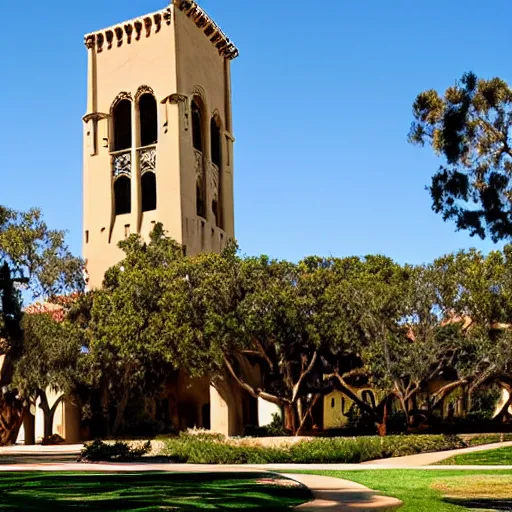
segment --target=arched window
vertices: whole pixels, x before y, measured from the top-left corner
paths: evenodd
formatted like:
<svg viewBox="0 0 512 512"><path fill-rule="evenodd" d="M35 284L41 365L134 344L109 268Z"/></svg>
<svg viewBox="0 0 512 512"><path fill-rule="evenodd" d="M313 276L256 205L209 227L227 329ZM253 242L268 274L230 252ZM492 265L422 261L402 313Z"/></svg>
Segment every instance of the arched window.
<svg viewBox="0 0 512 512"><path fill-rule="evenodd" d="M212 117L210 124L211 150L211 158L213 163L220 169L221 163L221 135L220 128L215 117Z"/></svg>
<svg viewBox="0 0 512 512"><path fill-rule="evenodd" d="M204 196L204 192L202 184L202 179L198 177L196 184L196 214L201 217L206 218L205 203Z"/></svg>
<svg viewBox="0 0 512 512"><path fill-rule="evenodd" d="M143 213L144 212L156 210L157 204L156 181L156 177L154 172L147 172L142 175L141 180L142 209Z"/></svg>
<svg viewBox="0 0 512 512"><path fill-rule="evenodd" d="M130 100L126 99L123 99L116 104L113 110L113 120L114 138L113 151L119 151L131 148L132 144L132 134L131 111L132 104Z"/></svg>
<svg viewBox="0 0 512 512"><path fill-rule="evenodd" d="M119 176L114 182L114 190L115 210L115 214L118 215L126 214L131 212L131 180L126 176Z"/></svg>
<svg viewBox="0 0 512 512"><path fill-rule="evenodd" d="M139 102L140 136L140 146L142 147L154 144L158 141L158 129L157 106L156 100L152 94L146 93L141 96Z"/></svg>
<svg viewBox="0 0 512 512"><path fill-rule="evenodd" d="M215 225L218 226L219 226L219 217L218 206L218 202L215 198L212 202L212 211L215 221Z"/></svg>
<svg viewBox="0 0 512 512"><path fill-rule="evenodd" d="M203 152L203 142L202 119L202 115L200 106L197 99L192 100L192 108L191 106L192 114L192 129L193 145L194 149Z"/></svg>
<svg viewBox="0 0 512 512"><path fill-rule="evenodd" d="M374 408L376 407L375 396L373 392L369 390L364 390L362 393L362 400L366 403L370 405Z"/></svg>

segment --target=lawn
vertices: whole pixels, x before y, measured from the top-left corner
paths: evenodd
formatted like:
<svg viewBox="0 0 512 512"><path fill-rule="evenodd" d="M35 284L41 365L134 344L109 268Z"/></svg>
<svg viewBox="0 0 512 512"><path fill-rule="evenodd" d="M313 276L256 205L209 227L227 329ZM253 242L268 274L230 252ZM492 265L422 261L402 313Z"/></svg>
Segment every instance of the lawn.
<svg viewBox="0 0 512 512"><path fill-rule="evenodd" d="M464 454L455 456L451 458L441 461L436 464L445 465L512 465L512 447L506 447L478 452Z"/></svg>
<svg viewBox="0 0 512 512"><path fill-rule="evenodd" d="M0 475L0 510L4 512L49 510L53 512L68 510L77 510L89 512L114 511L132 511L143 512L169 510L177 511L218 510L288 510L311 499L309 491L293 482L272 474L238 473L201 473L189 474L167 473L103 473L7 472Z"/></svg>
<svg viewBox="0 0 512 512"><path fill-rule="evenodd" d="M487 511L512 511L512 471L405 470L357 470L355 471L305 471L305 473L337 477L357 482L377 491L384 495L399 498L404 504L398 512L452 512L464 510Z"/></svg>

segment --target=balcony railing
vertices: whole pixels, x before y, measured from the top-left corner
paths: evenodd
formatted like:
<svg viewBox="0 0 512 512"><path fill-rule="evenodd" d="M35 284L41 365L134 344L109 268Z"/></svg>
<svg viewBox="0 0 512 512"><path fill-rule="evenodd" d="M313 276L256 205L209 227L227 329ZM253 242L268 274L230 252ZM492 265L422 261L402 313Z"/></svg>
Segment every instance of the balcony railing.
<svg viewBox="0 0 512 512"><path fill-rule="evenodd" d="M112 172L114 179L123 176L131 177L132 168L131 153L131 149L113 152L111 153L112 165Z"/></svg>
<svg viewBox="0 0 512 512"><path fill-rule="evenodd" d="M137 150L138 154L140 169L141 176L148 172L156 173L156 145L152 145L141 148Z"/></svg>

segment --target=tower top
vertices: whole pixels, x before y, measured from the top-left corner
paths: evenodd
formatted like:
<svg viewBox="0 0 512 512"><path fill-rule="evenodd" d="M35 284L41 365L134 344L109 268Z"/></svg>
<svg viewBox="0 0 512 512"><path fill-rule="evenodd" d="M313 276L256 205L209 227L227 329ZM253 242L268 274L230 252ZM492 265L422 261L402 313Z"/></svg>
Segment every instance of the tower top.
<svg viewBox="0 0 512 512"><path fill-rule="evenodd" d="M173 8L177 8L186 14L204 34L217 49L220 55L229 60L235 59L240 53L236 47L207 13L193 0L171 0L171 5L161 10L126 21L98 31L84 35L85 47L100 53L105 49L110 50L123 45L139 41L142 37L150 38L152 34L160 32L163 24L170 25L173 19Z"/></svg>

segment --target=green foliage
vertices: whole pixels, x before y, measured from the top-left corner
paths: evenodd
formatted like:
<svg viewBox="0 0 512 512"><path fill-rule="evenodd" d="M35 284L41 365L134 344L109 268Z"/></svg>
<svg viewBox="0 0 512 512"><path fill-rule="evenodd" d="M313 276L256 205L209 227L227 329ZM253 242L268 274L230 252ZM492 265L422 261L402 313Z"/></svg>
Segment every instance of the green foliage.
<svg viewBox="0 0 512 512"><path fill-rule="evenodd" d="M163 454L178 462L205 464L249 464L272 463L355 463L389 457L394 457L460 448L467 445L457 436L400 436L345 438L320 438L309 441L302 441L287 447L273 448L232 443L215 439L204 439L182 434L178 438L168 439Z"/></svg>
<svg viewBox="0 0 512 512"><path fill-rule="evenodd" d="M80 462L128 462L139 459L151 450L151 442L149 441L139 447L132 447L128 444L124 442L116 442L111 444L105 443L99 440L97 440L92 443L84 445L78 460Z"/></svg>
<svg viewBox="0 0 512 512"><path fill-rule="evenodd" d="M494 241L512 238L512 211L511 194L512 152L509 132L512 121L512 91L505 81L497 77L489 80L479 78L472 73L467 73L453 86L448 88L442 97L433 89L418 94L413 106L414 121L409 134L410 141L415 144L430 144L437 154L443 156L447 163L433 176L430 188L434 211L441 214L445 220L454 220L458 229L467 229L471 235L478 235L483 239L487 233Z"/></svg>
<svg viewBox="0 0 512 512"><path fill-rule="evenodd" d="M50 386L57 389L66 394L72 394L83 379L83 361L84 355L80 352L84 342L81 331L68 321L59 322L54 320L51 314L31 314L25 316L22 323L24 334L23 350L20 356L16 361L12 384L22 396L29 397L34 396L38 390L44 390Z"/></svg>
<svg viewBox="0 0 512 512"><path fill-rule="evenodd" d="M498 434L482 434L478 435L464 436L464 441L467 446L479 446L487 444L495 443L506 442L512 441L512 433L500 433Z"/></svg>
<svg viewBox="0 0 512 512"><path fill-rule="evenodd" d="M162 227L159 223L152 232L150 241L147 245L139 236L133 235L119 244L125 253L125 258L106 273L103 288L94 292L90 308L90 321L85 323L88 339L88 358L92 385L100 389L107 398L102 413L107 421L107 430L115 435L124 422L124 412L131 396L150 398L161 392L176 363L172 349L167 343L163 331L165 316L161 303L166 284L167 270L173 263L182 258L182 250L176 243L164 235ZM110 418L112 409L116 413Z"/></svg>
<svg viewBox="0 0 512 512"><path fill-rule="evenodd" d="M14 278L26 284L34 297L50 296L82 290L84 286L83 273L83 263L81 259L73 256L70 252L65 242L65 232L49 229L43 219L41 211L37 209L32 209L26 212L20 212L0 206L0 261L8 264Z"/></svg>

